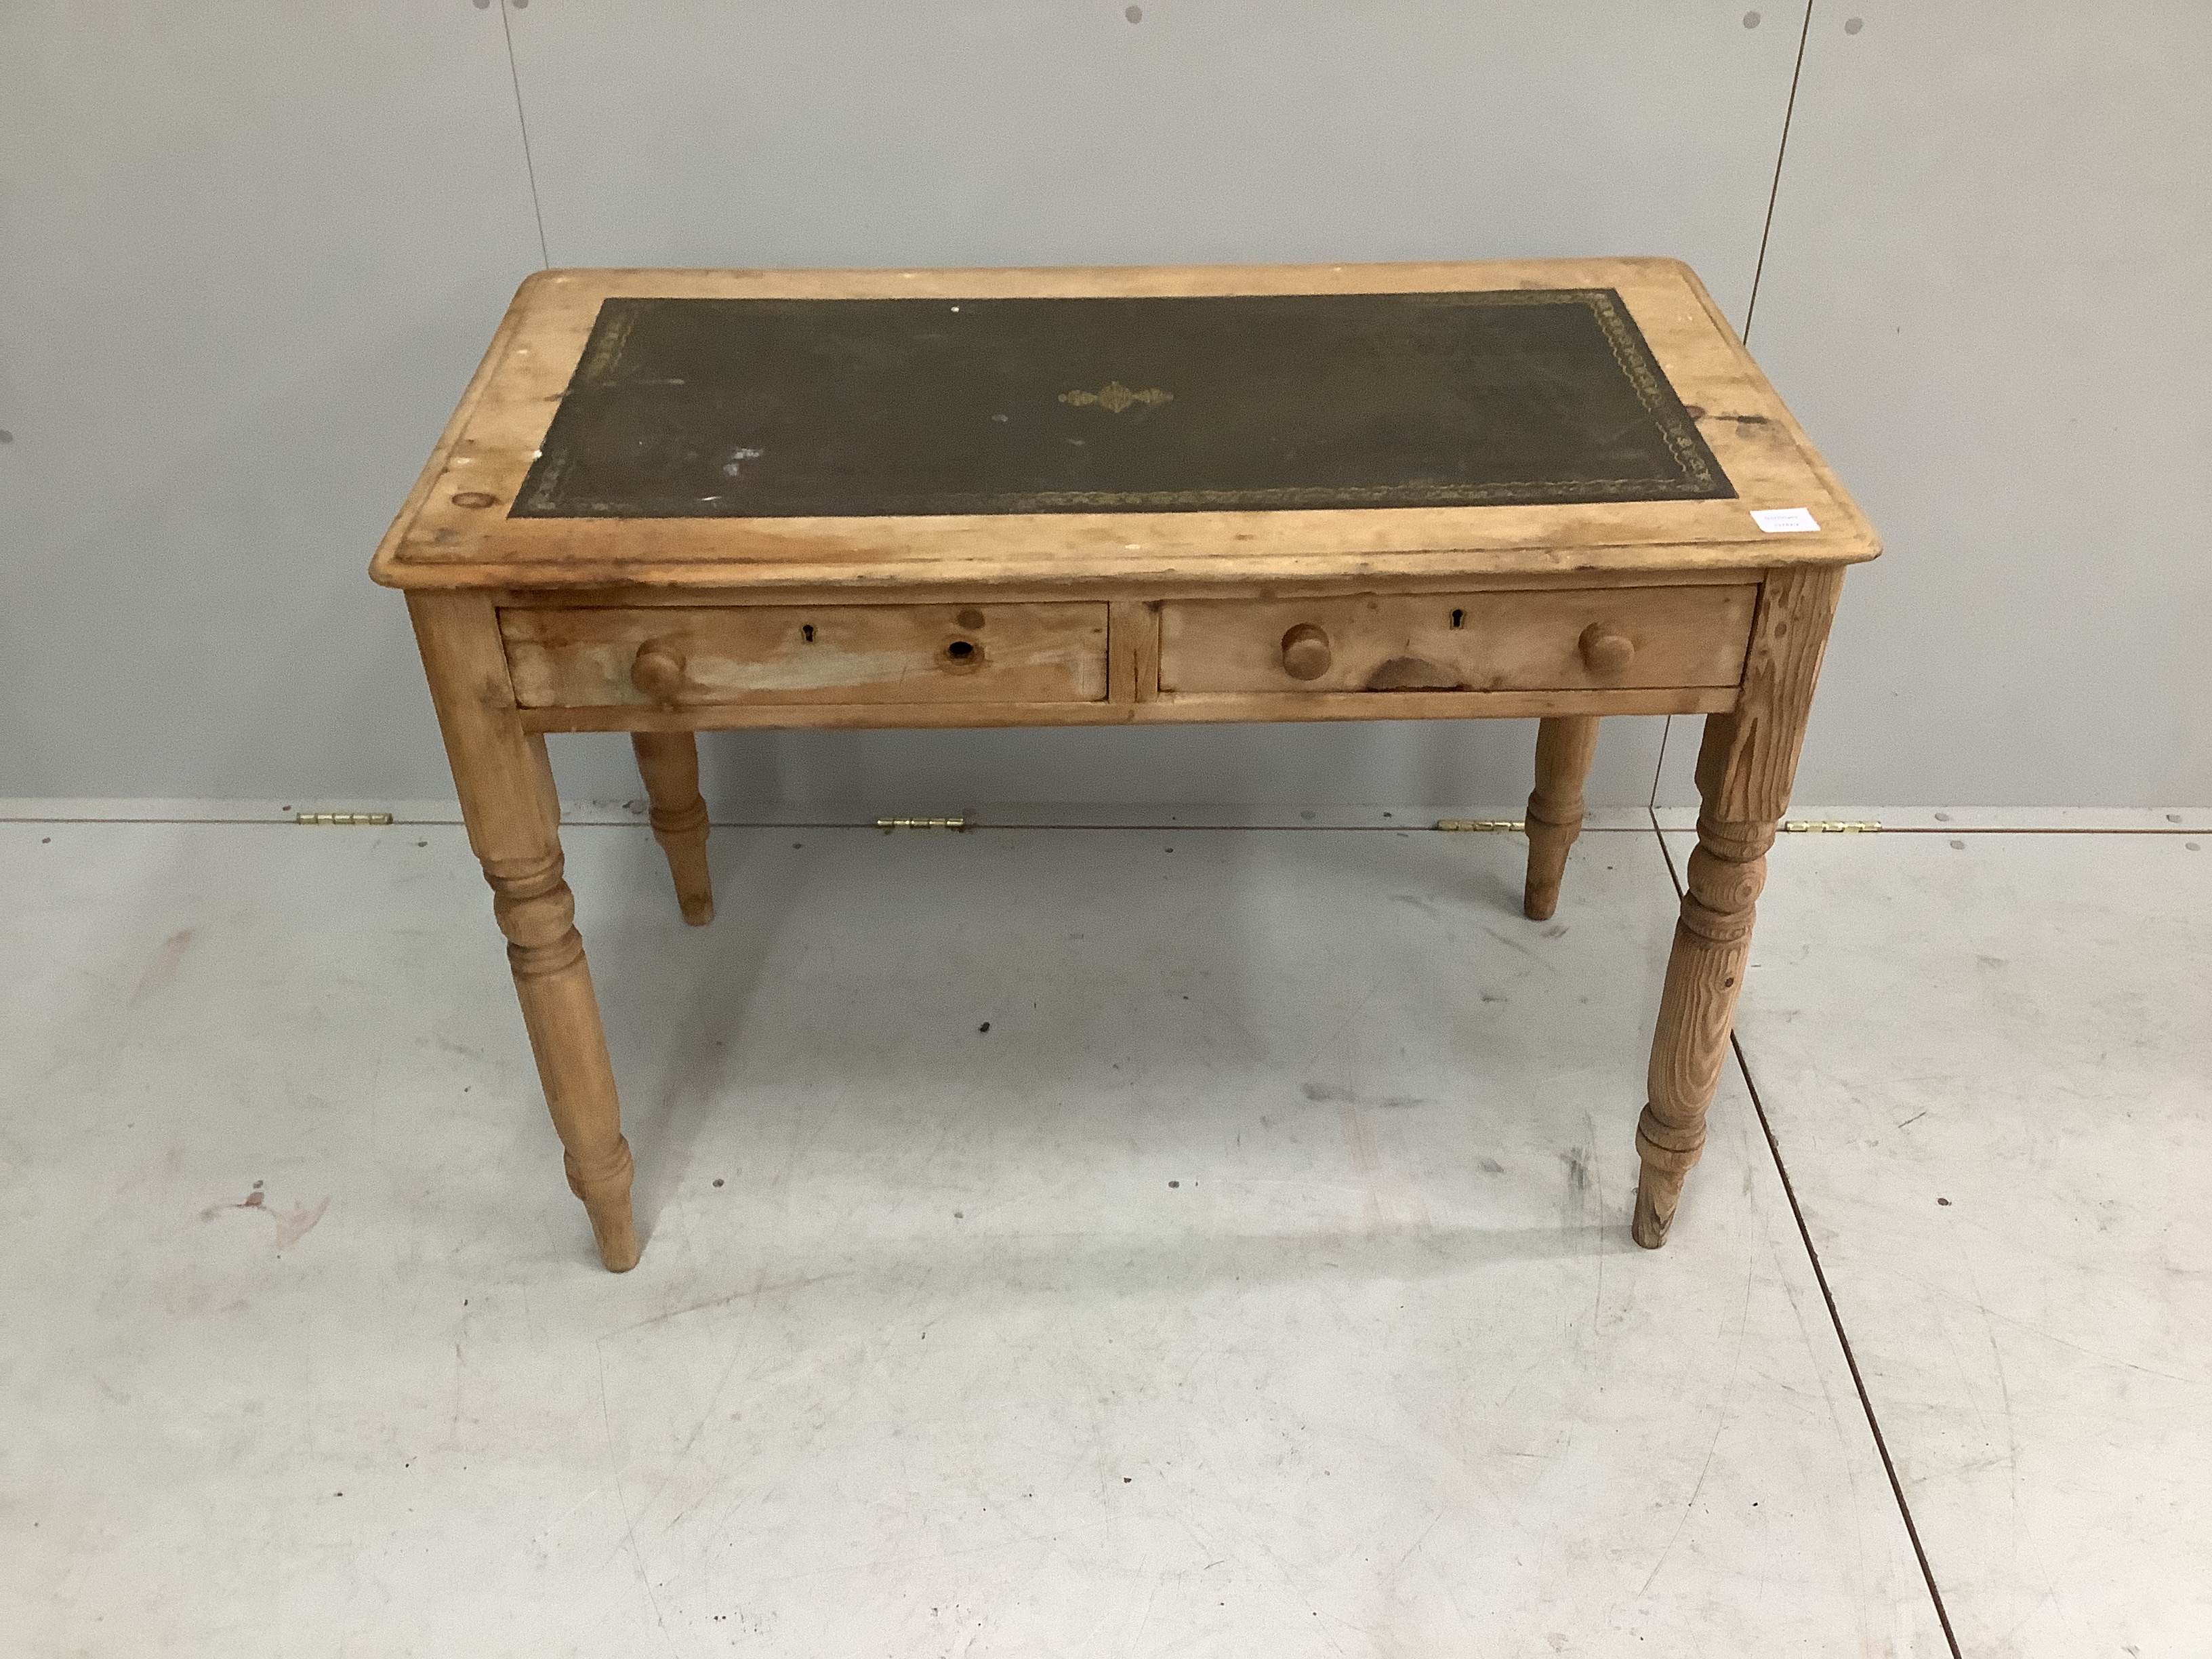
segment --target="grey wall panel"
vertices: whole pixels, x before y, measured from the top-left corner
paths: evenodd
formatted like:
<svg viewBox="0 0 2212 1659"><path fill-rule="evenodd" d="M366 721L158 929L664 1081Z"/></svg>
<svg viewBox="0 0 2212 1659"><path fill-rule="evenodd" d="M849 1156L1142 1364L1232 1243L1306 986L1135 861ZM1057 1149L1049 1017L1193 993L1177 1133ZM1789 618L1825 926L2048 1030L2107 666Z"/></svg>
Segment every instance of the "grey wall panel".
<svg viewBox="0 0 2212 1659"><path fill-rule="evenodd" d="M1798 36L1785 7L1753 30L1734 0L1650 6L1634 0L1155 0L1133 26L1118 0L823 0L801 7L771 0L540 0L511 19L554 264L1012 264L1367 259L1647 252L1691 258L1733 315L1747 298Z"/></svg>
<svg viewBox="0 0 2212 1659"><path fill-rule="evenodd" d="M1317 261L1640 252L1689 258L1735 316L1748 299L1803 9L1773 5L1753 29L1737 0L1652 6L1620 0L1534 5L1496 0L1152 0L1132 25L1121 0L856 0L705 4L695 0L537 0L510 17L551 259L556 264L839 264ZM708 750L727 805L750 797L898 806L927 795L971 800L1507 803L1527 791L1532 728L1512 726L1207 731L716 738ZM1641 802L1650 791L1661 722L1624 720L1609 730L1590 793L1601 803ZM600 763L574 743L556 747L566 787Z"/></svg>
<svg viewBox="0 0 2212 1659"><path fill-rule="evenodd" d="M424 796L447 786L398 603L366 588L361 568L519 276L538 259L500 10L435 0L342 9L229 0L188 8L29 2L0 9L0 793ZM1852 578L1800 786L1804 801L2162 804L2212 799L2209 510L2212 510L2212 314L2186 299L2212 248L2212 12L2190 0L2085 11L2051 2L1823 0L1813 27L1751 343L1889 537L1890 556ZM1739 5L1154 3L1133 25L1111 3L735 3L538 0L511 13L555 260L743 264L1381 258L1637 250L1690 258L1735 315L1743 313L1802 9L1774 8L1751 30ZM709 746L723 800L879 805L1002 799L1504 803L1525 787L1526 727L723 737ZM1609 731L1595 798L1642 798L1659 723ZM556 745L574 793L632 790L619 739Z"/></svg>
<svg viewBox="0 0 2212 1659"><path fill-rule="evenodd" d="M0 7L0 419L15 440L0 449L0 794L423 796L451 793L399 600L368 585L365 562L471 373L514 283L540 261L500 13L457 0L378 0L374 6L44 2Z"/></svg>
<svg viewBox="0 0 2212 1659"><path fill-rule="evenodd" d="M2212 802L2212 313L2200 295L2212 246L2212 10L2200 0L2146 0L2093 8L2057 0L1820 0L1810 35L1749 344L1887 538L1885 558L1850 576L1799 782L1799 799L1822 803L2170 805Z"/></svg>

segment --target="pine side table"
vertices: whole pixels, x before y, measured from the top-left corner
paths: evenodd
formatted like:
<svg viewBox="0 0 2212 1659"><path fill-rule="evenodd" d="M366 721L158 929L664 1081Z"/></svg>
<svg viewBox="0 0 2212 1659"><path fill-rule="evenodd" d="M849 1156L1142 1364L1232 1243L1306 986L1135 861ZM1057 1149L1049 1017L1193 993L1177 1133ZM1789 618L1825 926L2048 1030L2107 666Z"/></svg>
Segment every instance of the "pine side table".
<svg viewBox="0 0 2212 1659"><path fill-rule="evenodd" d="M1701 809L1638 1124L1637 1242L1664 1243L1722 1067L1768 850L1787 800L1844 567L1876 556L1878 540L1686 265L1668 259L1371 265L878 271L552 270L526 281L370 570L405 593L471 843L489 884L549 1109L608 1269L636 1263L629 1149L562 860L545 732L629 732L685 920L713 916L694 733L738 727L917 727L1536 717L1526 914L1552 915L1604 715L1702 714Z"/></svg>

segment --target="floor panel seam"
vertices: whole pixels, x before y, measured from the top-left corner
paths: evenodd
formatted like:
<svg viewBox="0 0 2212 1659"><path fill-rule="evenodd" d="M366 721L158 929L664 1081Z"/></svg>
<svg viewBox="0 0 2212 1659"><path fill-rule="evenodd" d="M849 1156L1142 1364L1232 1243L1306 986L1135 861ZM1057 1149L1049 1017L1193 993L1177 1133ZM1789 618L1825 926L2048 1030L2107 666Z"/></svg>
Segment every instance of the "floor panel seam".
<svg viewBox="0 0 2212 1659"><path fill-rule="evenodd" d="M1941 1591L1838 1309L1759 1090L1752 1076L1740 1038L1731 1030L1729 1046L1779 1179L1903 1522L1952 1658L1963 1659Z"/></svg>

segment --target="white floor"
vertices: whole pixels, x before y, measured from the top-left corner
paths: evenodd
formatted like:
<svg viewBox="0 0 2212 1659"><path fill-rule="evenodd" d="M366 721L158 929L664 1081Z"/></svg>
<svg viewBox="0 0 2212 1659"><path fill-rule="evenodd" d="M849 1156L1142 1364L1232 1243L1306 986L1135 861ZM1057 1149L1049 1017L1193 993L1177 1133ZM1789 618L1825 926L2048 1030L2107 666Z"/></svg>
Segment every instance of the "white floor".
<svg viewBox="0 0 2212 1659"><path fill-rule="evenodd" d="M1788 837L1776 859L1741 1034L1818 1264L1740 1074L1729 1072L1673 1243L1648 1255L1626 1238L1644 1056L1674 900L1661 842L1647 830L1587 836L1556 922L1518 918L1519 838L1363 829L988 830L952 836L797 827L716 831L721 921L685 930L651 840L633 824L573 826L569 863L626 1092L647 1255L626 1278L599 1272L542 1111L481 881L455 827L0 823L0 1650L32 1655L435 1654L1941 1656L1949 1651L1929 1578L1966 1655L2183 1656L2212 1653L2212 1241L2200 1200L2212 1167L2212 853L2173 835Z"/></svg>
<svg viewBox="0 0 2212 1659"><path fill-rule="evenodd" d="M2212 1656L2212 850L2197 836L1911 836L1790 838L1769 885L1738 1031L1960 1644L1969 1656Z"/></svg>

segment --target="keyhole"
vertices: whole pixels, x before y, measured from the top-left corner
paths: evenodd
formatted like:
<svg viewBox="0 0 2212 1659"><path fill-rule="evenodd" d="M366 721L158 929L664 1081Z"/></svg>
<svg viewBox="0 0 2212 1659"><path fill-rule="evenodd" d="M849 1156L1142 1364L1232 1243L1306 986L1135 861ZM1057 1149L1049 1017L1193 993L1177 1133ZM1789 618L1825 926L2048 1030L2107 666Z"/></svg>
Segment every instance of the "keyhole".
<svg viewBox="0 0 2212 1659"><path fill-rule="evenodd" d="M960 639L951 643L947 648L947 655L955 662L964 662L971 659L975 653L975 648L971 642Z"/></svg>
<svg viewBox="0 0 2212 1659"><path fill-rule="evenodd" d="M815 626L811 624L802 625L802 638L804 641L810 643L814 641L816 635Z"/></svg>
<svg viewBox="0 0 2212 1659"><path fill-rule="evenodd" d="M1450 613L1450 626L1456 630L1464 627L1465 610L1455 608Z"/></svg>

